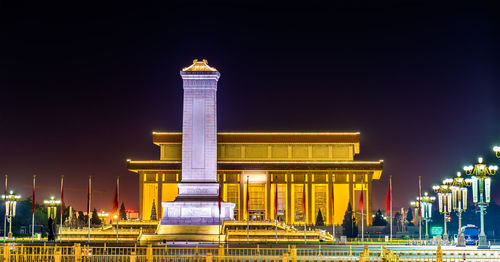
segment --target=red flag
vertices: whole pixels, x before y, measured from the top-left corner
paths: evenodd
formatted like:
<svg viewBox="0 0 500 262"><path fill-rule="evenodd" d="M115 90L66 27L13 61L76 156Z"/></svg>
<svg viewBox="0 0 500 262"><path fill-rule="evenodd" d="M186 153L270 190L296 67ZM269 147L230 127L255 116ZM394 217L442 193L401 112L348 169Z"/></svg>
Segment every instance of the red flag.
<svg viewBox="0 0 500 262"><path fill-rule="evenodd" d="M275 198L274 202L276 203L274 203L275 209L275 217L277 221L278 211L278 188L277 177L275 177Z"/></svg>
<svg viewBox="0 0 500 262"><path fill-rule="evenodd" d="M420 204L421 196L421 176L419 176L419 180L418 195L418 217L421 217L421 202Z"/></svg>
<svg viewBox="0 0 500 262"><path fill-rule="evenodd" d="M364 192L362 189L359 201L359 206L362 212L364 211L364 203L363 194L364 196L363 192Z"/></svg>
<svg viewBox="0 0 500 262"><path fill-rule="evenodd" d="M118 212L119 205L118 200L118 181L117 179L117 183L116 185L114 198L113 202L113 206L112 209L113 213L117 214Z"/></svg>
<svg viewBox="0 0 500 262"><path fill-rule="evenodd" d="M389 213L391 208L392 194L390 185L388 185L388 186L385 199L385 209L387 214Z"/></svg>
<svg viewBox="0 0 500 262"><path fill-rule="evenodd" d="M62 218L64 211L64 185L63 176L61 176L61 218Z"/></svg>
<svg viewBox="0 0 500 262"><path fill-rule="evenodd" d="M35 179L36 175L34 175L33 178L33 185L32 200L32 214L36 213L35 212L35 205L36 201L35 196Z"/></svg>
<svg viewBox="0 0 500 262"><path fill-rule="evenodd" d="M218 203L219 213L219 217L221 213L221 209L222 195L222 185L219 185Z"/></svg>

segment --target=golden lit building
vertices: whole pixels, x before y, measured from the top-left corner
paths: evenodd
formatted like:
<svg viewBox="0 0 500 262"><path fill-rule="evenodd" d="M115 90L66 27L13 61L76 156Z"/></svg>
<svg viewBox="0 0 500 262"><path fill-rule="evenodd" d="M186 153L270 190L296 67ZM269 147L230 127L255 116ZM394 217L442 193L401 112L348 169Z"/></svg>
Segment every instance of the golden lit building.
<svg viewBox="0 0 500 262"><path fill-rule="evenodd" d="M380 179L383 167L383 161L358 161L353 158L359 153L360 141L360 133L217 133L217 150L218 180L222 188L223 201L235 203L234 216L236 220L246 220L248 216L253 220L271 220L275 218L275 196L278 195L278 214L279 220L291 225L304 225L303 201L305 196L305 217L308 225L314 225L319 211L321 211L325 224L330 226L333 220L336 225L341 225L349 200L354 210L358 209L359 193L365 191L364 200L367 224L371 225L372 215L372 181ZM138 161L128 160L128 169L139 175L140 216L143 220L162 219L162 202L174 201L178 193L177 185L181 180L182 133L161 133L153 132L153 143L160 147L160 160ZM151 217L153 202L156 210L156 217ZM249 215L245 209L248 198Z"/></svg>

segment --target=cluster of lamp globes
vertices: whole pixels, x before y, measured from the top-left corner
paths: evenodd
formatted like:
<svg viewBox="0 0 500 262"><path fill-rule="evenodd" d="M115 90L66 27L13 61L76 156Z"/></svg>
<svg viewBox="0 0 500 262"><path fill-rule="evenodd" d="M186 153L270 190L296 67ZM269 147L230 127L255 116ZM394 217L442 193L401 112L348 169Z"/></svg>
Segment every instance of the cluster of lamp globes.
<svg viewBox="0 0 500 262"><path fill-rule="evenodd" d="M2 193L2 198L5 202L5 208L6 208L5 212L8 218L10 219L15 216L16 208L17 201L19 201L21 197L20 195L15 195L12 190L7 195L3 194Z"/></svg>
<svg viewBox="0 0 500 262"><path fill-rule="evenodd" d="M439 212L444 215L444 235L447 239L446 222L450 220L449 214L453 211L458 212L459 222L459 236L461 225L461 213L467 210L467 187L472 187L473 203L480 207L481 221L481 232L479 236L478 248L488 248L486 241L486 237L484 229L484 212L491 199L491 176L495 175L498 170L498 166L494 165L487 165L483 163L483 158L479 156L477 164L464 166L463 170L469 178L462 178L460 171L455 178L448 178L443 180L441 185L435 185L431 188L436 192L439 206ZM417 202L411 202L412 206L422 208L422 216L427 222L431 217L432 203L437 199L434 197L429 197L426 192L424 197L417 197ZM498 158L500 158L500 146L496 146L492 148ZM426 234L427 236L427 227Z"/></svg>

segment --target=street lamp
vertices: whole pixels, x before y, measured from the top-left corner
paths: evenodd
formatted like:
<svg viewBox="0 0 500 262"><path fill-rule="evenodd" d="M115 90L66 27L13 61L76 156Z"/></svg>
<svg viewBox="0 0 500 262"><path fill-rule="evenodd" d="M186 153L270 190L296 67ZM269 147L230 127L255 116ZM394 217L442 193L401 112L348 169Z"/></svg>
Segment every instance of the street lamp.
<svg viewBox="0 0 500 262"><path fill-rule="evenodd" d="M52 195L51 198L48 200L44 200L44 204L48 206L48 218L50 218L55 219L57 215L57 206L60 205L61 201L60 200L56 200Z"/></svg>
<svg viewBox="0 0 500 262"><path fill-rule="evenodd" d="M421 206L422 218L424 219L426 228L425 231L425 237L427 240L429 236L428 233L428 222L431 221L432 215L432 207L434 200L435 202L435 197L433 196L429 196L427 192L425 192L423 197L420 200L418 196L417 198L416 205L418 209L418 204L419 202Z"/></svg>
<svg viewBox="0 0 500 262"><path fill-rule="evenodd" d="M104 212L106 211L100 211L102 212L98 213L97 214L101 221L102 225L107 224L106 222L109 215L109 213Z"/></svg>
<svg viewBox="0 0 500 262"><path fill-rule="evenodd" d="M5 206L6 208L5 212L7 217L7 219L9 222L9 229L8 238L12 238L12 220L14 216L15 218L16 212L16 205L17 201L22 197L19 195L15 195L12 190L6 195L2 194L2 198L5 202Z"/></svg>
<svg viewBox="0 0 500 262"><path fill-rule="evenodd" d="M445 244L448 240L447 225L448 216L451 211L452 207L452 202L451 200L452 196L452 192L448 185L444 184L442 185L437 185L433 186L433 189L438 195L439 212L443 214L444 220L444 228L443 239L445 242ZM450 179L446 179L442 182L448 181Z"/></svg>
<svg viewBox="0 0 500 262"><path fill-rule="evenodd" d="M486 235L484 229L484 216L485 210L488 205L490 201L490 194L491 180L490 176L494 175L498 169L498 166L492 165L488 167L483 162L483 160L480 156L478 159L478 163L473 166L471 165L464 167L464 170L467 175L472 175L472 183L473 201L476 205L480 207L480 213L481 231L479 237L479 242L478 249L489 249L487 242Z"/></svg>
<svg viewBox="0 0 500 262"><path fill-rule="evenodd" d="M444 184L448 185L452 192L452 202L453 210L458 213L458 227L457 246L461 247L465 246L465 239L463 233L461 232L462 222L462 215L461 217L462 212L466 211L467 207L467 188L472 184L472 179L465 179L462 177L460 172L457 172L457 177L443 181Z"/></svg>
<svg viewBox="0 0 500 262"><path fill-rule="evenodd" d="M494 145L493 150L495 153L497 158L500 158L500 146L495 146Z"/></svg>

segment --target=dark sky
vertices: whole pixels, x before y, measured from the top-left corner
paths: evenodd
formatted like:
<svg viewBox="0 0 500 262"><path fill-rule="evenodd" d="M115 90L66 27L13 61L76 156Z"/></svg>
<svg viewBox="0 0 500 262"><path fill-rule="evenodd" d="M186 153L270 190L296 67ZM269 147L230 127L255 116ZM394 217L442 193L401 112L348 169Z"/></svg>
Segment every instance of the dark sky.
<svg viewBox="0 0 500 262"><path fill-rule="evenodd" d="M60 174L66 177L66 201L80 209L85 205L87 176L94 175L94 188L105 191L96 194L98 210L111 208L114 178L121 176L122 198L128 208L138 208L138 180L136 175L127 171L125 159L158 159L160 150L152 144L151 131L181 131L182 85L179 70L196 58L205 58L222 73L218 93L218 126L220 131L361 131L361 152L357 160L385 160L383 179L374 183L374 207L381 207L389 175L394 176L394 207L405 206L417 195L417 177L421 176L424 191L481 155L494 162L491 146L500 142L500 11L496 1L468 4L430 4L437 1L370 1L377 3L366 4L361 1L340 1L328 6L312 1L276 4L247 1L243 4L183 2L163 4L92 3L85 1L41 1L33 2L0 3L0 172L9 174L9 185L25 196L29 196L32 174L38 174L40 200L58 192ZM500 200L500 183L494 183L493 198Z"/></svg>

